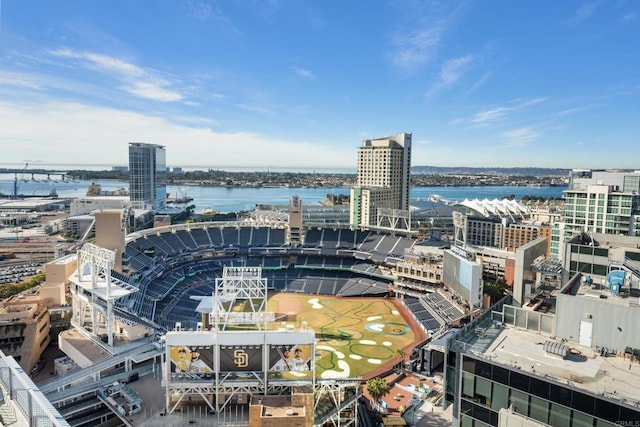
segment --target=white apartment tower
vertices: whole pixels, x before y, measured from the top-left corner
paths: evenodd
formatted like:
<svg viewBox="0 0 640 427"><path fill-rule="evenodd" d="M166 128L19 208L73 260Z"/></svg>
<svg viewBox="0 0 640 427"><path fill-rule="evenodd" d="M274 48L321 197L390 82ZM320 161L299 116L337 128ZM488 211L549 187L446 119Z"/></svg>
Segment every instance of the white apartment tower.
<svg viewBox="0 0 640 427"><path fill-rule="evenodd" d="M351 189L350 222L352 227L363 227L376 226L380 209L384 209L408 211L409 207L410 174L411 162L411 145L412 133L402 133L397 135L376 139L364 140L358 150L357 182L355 187Z"/></svg>
<svg viewBox="0 0 640 427"><path fill-rule="evenodd" d="M565 242L581 233L595 233L621 235L640 237L640 171L622 170L576 170L571 170L569 186L564 192L565 203L564 218L563 222L555 225L552 231L551 256L556 259L563 259Z"/></svg>
<svg viewBox="0 0 640 427"><path fill-rule="evenodd" d="M160 145L135 142L129 143L129 164L130 198L132 207L139 209L149 209L158 210L166 207L166 179L167 175L166 160L166 152L165 147Z"/></svg>

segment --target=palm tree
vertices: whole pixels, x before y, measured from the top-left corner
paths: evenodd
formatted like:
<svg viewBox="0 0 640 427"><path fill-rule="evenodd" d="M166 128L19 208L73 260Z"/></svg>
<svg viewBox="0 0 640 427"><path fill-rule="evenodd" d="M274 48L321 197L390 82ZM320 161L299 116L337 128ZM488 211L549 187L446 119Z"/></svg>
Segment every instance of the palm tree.
<svg viewBox="0 0 640 427"><path fill-rule="evenodd" d="M402 370L404 365L404 358L406 354L402 349L399 348L394 351L394 355L399 359L396 366L398 368L396 369Z"/></svg>
<svg viewBox="0 0 640 427"><path fill-rule="evenodd" d="M385 379L381 378L372 378L367 381L366 385L368 393L371 397L372 403L372 407L375 408L379 407L378 403L381 398L390 393L391 387L389 383Z"/></svg>

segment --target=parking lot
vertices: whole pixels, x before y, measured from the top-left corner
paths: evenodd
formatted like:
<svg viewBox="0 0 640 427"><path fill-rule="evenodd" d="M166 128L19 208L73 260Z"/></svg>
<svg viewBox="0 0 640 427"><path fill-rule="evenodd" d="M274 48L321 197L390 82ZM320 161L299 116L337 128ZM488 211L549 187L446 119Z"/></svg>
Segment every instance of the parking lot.
<svg viewBox="0 0 640 427"><path fill-rule="evenodd" d="M22 263L12 263L9 265L0 266L0 284L6 284L19 283L25 281L30 277L42 272L42 265L34 262L26 262Z"/></svg>

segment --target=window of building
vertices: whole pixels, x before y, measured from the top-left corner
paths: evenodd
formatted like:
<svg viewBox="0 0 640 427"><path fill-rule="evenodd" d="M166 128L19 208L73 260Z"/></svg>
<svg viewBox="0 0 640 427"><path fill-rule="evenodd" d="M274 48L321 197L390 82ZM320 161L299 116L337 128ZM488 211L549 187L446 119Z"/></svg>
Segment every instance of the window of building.
<svg viewBox="0 0 640 427"><path fill-rule="evenodd" d="M482 378L476 376L475 383L475 390L474 401L483 405L491 406L491 388L492 384L489 380Z"/></svg>
<svg viewBox="0 0 640 427"><path fill-rule="evenodd" d="M497 425L498 418L497 414L488 409L478 405L472 405L472 416L477 419L491 425Z"/></svg>
<svg viewBox="0 0 640 427"><path fill-rule="evenodd" d="M547 423L549 416L549 402L540 398L532 396L530 406L530 412L529 416L534 419L543 423Z"/></svg>
<svg viewBox="0 0 640 427"><path fill-rule="evenodd" d="M498 411L502 408L508 408L508 401L509 391L508 387L504 386L500 384L494 383L493 386L493 390L491 402L491 407L494 411Z"/></svg>
<svg viewBox="0 0 640 427"><path fill-rule="evenodd" d="M552 401L569 407L571 406L571 391L563 387L554 384L550 384L550 397ZM557 424L552 424L555 425Z"/></svg>
<svg viewBox="0 0 640 427"><path fill-rule="evenodd" d="M572 427L592 427L593 425L593 417L589 415L583 414L579 412L575 411L573 411L572 420Z"/></svg>
<svg viewBox="0 0 640 427"><path fill-rule="evenodd" d="M519 372L512 371L510 374L509 385L514 388L527 392L529 391L529 376L518 373Z"/></svg>
<svg viewBox="0 0 640 427"><path fill-rule="evenodd" d="M511 390L510 396L509 403L512 408L514 412L527 416L528 416L529 400L529 395L525 393L515 390Z"/></svg>
<svg viewBox="0 0 640 427"><path fill-rule="evenodd" d="M498 366L493 365L492 369L492 377L493 381L495 381L505 385L508 385L509 381L509 370Z"/></svg>
<svg viewBox="0 0 640 427"><path fill-rule="evenodd" d="M475 370L475 374L480 376L484 378L491 378L491 364L485 362L480 360L476 360Z"/></svg>
<svg viewBox="0 0 640 427"><path fill-rule="evenodd" d="M473 399L475 391L475 376L471 374L466 372L462 372L462 396L471 399Z"/></svg>
<svg viewBox="0 0 640 427"><path fill-rule="evenodd" d="M567 408L559 405L555 403L551 403L551 410L549 416L549 424L553 426L570 426L570 410Z"/></svg>
<svg viewBox="0 0 640 427"><path fill-rule="evenodd" d="M572 408L587 414L594 414L595 400L594 396L587 395L573 390L572 403Z"/></svg>
<svg viewBox="0 0 640 427"><path fill-rule="evenodd" d="M608 421L615 422L621 420L620 415L619 406L614 403L606 401L600 399L596 399L595 414L600 418L604 419Z"/></svg>

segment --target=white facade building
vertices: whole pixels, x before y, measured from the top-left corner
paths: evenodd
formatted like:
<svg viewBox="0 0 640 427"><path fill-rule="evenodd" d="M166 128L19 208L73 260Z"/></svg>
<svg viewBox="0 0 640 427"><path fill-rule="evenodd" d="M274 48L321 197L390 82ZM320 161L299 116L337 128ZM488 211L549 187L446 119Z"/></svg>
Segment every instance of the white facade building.
<svg viewBox="0 0 640 427"><path fill-rule="evenodd" d="M352 226L376 226L378 208L382 208L407 211L409 207L410 173L411 163L411 147L412 133L402 133L397 135L383 138L363 141L362 145L358 150L357 184L351 191L350 222Z"/></svg>

